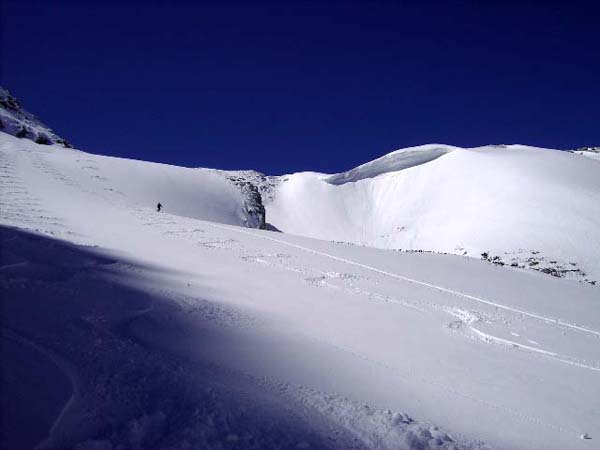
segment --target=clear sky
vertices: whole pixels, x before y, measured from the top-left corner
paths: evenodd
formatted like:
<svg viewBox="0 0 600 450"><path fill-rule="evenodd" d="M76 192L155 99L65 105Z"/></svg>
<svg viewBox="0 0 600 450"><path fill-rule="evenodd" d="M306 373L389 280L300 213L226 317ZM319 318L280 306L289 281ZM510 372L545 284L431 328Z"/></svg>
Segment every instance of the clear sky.
<svg viewBox="0 0 600 450"><path fill-rule="evenodd" d="M491 143L520 143L561 149L600 144L600 2L580 1L351 1L271 2L185 1L55 1L1 0L1 82L29 109L77 147L92 152L184 165L223 168L252 168L273 174L304 170L336 173L401 147L436 142L469 147Z"/></svg>

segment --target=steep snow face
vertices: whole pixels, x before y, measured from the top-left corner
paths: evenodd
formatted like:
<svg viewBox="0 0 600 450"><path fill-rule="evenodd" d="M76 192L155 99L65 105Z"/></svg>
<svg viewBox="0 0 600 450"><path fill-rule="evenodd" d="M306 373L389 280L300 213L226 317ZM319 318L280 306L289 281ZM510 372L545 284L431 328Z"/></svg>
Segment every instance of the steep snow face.
<svg viewBox="0 0 600 450"><path fill-rule="evenodd" d="M91 196L108 207L135 208L155 208L161 202L164 212L181 216L249 227L259 227L254 211L248 209L248 197L230 181L211 170L185 168L162 164L96 155L55 145L44 146L0 132L0 149L14 154L17 166L11 168L31 175L28 179L28 187L38 189L42 196L37 203L55 206L61 210L62 220L78 223L83 221L82 215L96 217L95 226L101 227L114 217L103 217L104 212L88 200ZM23 213L12 213L20 197L19 190L8 189L2 185L2 203L3 217L10 223L18 223ZM53 194L62 183L73 188L68 201ZM37 209L34 205L29 212L34 217ZM32 175L40 171L44 173L42 177Z"/></svg>
<svg viewBox="0 0 600 450"><path fill-rule="evenodd" d="M383 248L445 252L478 257L483 253L498 256L500 262L521 266L542 267L555 265L561 276L570 276L583 280L600 280L600 183L600 164L572 153L517 145L465 149L453 147L427 146L398 151L346 173L332 176L313 173L300 173L282 177L272 200L266 204L269 222L284 232L335 241L342 241Z"/></svg>
<svg viewBox="0 0 600 450"><path fill-rule="evenodd" d="M60 144L66 147L72 147L67 141L56 134L46 125L41 122L32 114L23 108L16 98L11 95L5 88L0 87L0 130L17 137L33 140L41 144Z"/></svg>
<svg viewBox="0 0 600 450"><path fill-rule="evenodd" d="M351 170L330 176L324 179L329 183L335 185L339 185L350 182L355 182L363 179L372 178L385 173L393 172L420 165L432 161L457 148L447 145L432 144L397 150L382 157L359 166Z"/></svg>

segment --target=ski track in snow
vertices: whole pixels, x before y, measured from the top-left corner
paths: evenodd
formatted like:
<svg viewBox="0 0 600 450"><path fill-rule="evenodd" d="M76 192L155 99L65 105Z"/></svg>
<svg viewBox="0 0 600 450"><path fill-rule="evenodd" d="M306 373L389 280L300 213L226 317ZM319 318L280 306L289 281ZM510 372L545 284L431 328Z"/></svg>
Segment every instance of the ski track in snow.
<svg viewBox="0 0 600 450"><path fill-rule="evenodd" d="M205 222L206 226L248 235L258 239L263 239L353 266L406 282L416 284L448 294L494 307L503 310L539 320L548 325L560 327L565 327L594 336L599 337L600 332L556 318L548 317L535 313L518 309L485 299L412 278L323 252L244 229L220 224ZM534 347L492 335L476 328L472 324L468 324L468 329L473 336L486 343L493 343L514 348L540 356L549 358L561 363L600 373L600 367L586 364L566 355L561 355L553 351ZM307 282L317 285L321 285L334 289L340 289L341 286L326 281L333 279L340 279L348 284L354 277L349 274L340 274L296 267L289 264L278 264L286 270L301 274ZM427 311L426 307L449 312L438 304L406 300L379 294L354 286L346 289L350 292L377 300L396 304L423 312ZM240 250L240 243L233 239L219 239L196 240L197 245L210 249L231 249L235 247ZM245 260L252 260L264 264L271 264L264 258L272 255L266 255L256 256L248 255L240 257ZM162 221L144 223L148 225L180 225L177 221L166 219ZM179 230L169 230L162 231L166 235L179 236L190 233L187 229ZM280 259L289 259L289 255L281 254L273 255ZM200 232L195 228L194 233Z"/></svg>
<svg viewBox="0 0 600 450"><path fill-rule="evenodd" d="M42 206L40 199L32 195L27 185L23 180L19 178L17 173L15 163L7 158L3 152L0 152L0 191L2 195L0 201L0 216L8 224L12 224L35 231L39 231L41 227L52 235L59 230L66 228L64 221L53 215Z"/></svg>
<svg viewBox="0 0 600 450"><path fill-rule="evenodd" d="M50 428L49 435L52 435L58 427L62 419L77 397L80 388L76 375L76 370L65 360L53 352L25 337L13 330L3 327L2 332L4 338L12 340L32 349L39 354L48 360L62 372L71 385L71 394L68 400L60 411Z"/></svg>
<svg viewBox="0 0 600 450"><path fill-rule="evenodd" d="M249 235L256 238L269 240L290 247L364 269L407 282L420 285L453 295L515 313L542 321L547 324L569 328L596 336L600 336L600 332L589 328L567 322L560 319L547 317L534 313L507 306L481 298L449 289L433 284L407 277L333 255L267 236L257 234L253 232L217 224L209 223L210 226ZM549 357L563 363L594 371L600 372L600 367L591 366L560 357L557 353L528 346L512 341L490 335L470 327L474 333L485 340L500 343L536 353ZM406 302L390 299L385 300L391 302L418 309L419 307Z"/></svg>
<svg viewBox="0 0 600 450"><path fill-rule="evenodd" d="M109 178L96 174L99 170L92 159L80 158L81 171L89 174L90 179L100 187L100 191L89 189L81 183L68 177L45 160L43 154L32 153L28 155L35 169L66 187L86 194L98 200L126 210L145 227L158 232L166 239L186 239L207 251L235 251L242 260L273 266L295 273L312 285L343 290L372 300L390 303L425 313L442 312L458 319L457 326L463 334L484 342L517 349L529 354L599 373L600 367L582 363L576 359L553 351L527 345L487 333L474 326L482 319L468 316L471 312L458 309L451 310L439 304L422 300L406 299L379 293L370 288L362 288L358 280L365 280L365 275L308 268L294 263L292 254L278 253L256 254L246 248L242 240L207 232L209 228L242 234L265 240L403 282L421 286L452 296L539 321L550 327L564 328L595 337L600 337L600 332L587 326L513 307L431 283L384 270L362 263L256 232L231 226L164 214L159 216L147 207L126 201L121 192L111 189ZM84 237L75 233L69 223L44 209L40 199L33 195L25 182L18 177L14 162L0 152L0 177L2 220L9 225L70 239ZM582 430L543 421L519 410L488 401L432 378L420 377L421 382L441 387L448 394L464 398L493 410L507 414L546 428L577 436ZM302 388L288 388L289 394L327 416L336 400L322 393L312 392ZM394 446L389 443L377 445L377 438L370 435L369 428L356 423L345 423L344 408L359 408L347 402L335 410L336 419L373 448L386 448ZM409 368L401 369L349 348L314 338L323 344L333 347L391 371L405 378L416 377ZM444 435L432 430L420 428L414 431L425 433L422 437L438 442L444 441ZM152 311L150 307L132 313L132 319ZM72 401L73 396L54 423L53 430ZM383 414L371 420L389 420ZM362 416L355 411L354 418L359 420ZM538 343L528 340L533 346Z"/></svg>
<svg viewBox="0 0 600 450"><path fill-rule="evenodd" d="M396 279L434 289L444 293L472 300L507 311L536 319L553 326L565 326L595 336L600 335L596 331L557 319L552 319L533 313L523 311L436 285L407 277L296 244L240 228L204 221L203 226L249 235L255 238L268 240L282 245L330 259ZM533 416L524 413L516 409L489 402L459 390L451 385L432 379L424 377L374 359L355 350L314 338L307 338L349 354L394 373L405 379L417 378L423 383L441 388L446 392L473 402L495 411L510 415L545 428L577 436L581 430L544 422ZM355 275L321 271L314 268L309 269L284 263L275 264L267 262L267 258L274 256L279 260L288 261L292 255L281 253L274 254L245 255L239 256L243 260L272 265L300 275L308 282L317 285L321 285L334 289L344 288L326 281L336 279L348 282L358 277ZM494 343L521 350L539 356L549 358L558 362L600 373L600 368L571 360L554 352L528 346L484 333L468 323L468 328L477 339L486 343ZM145 223L165 227L161 233L166 236L185 236L193 239L199 245L209 249L234 250L245 251L240 242L231 238L218 240L211 238L203 241L193 237L197 233L206 234L205 230L183 228L176 230L171 229L173 225L182 226L182 221L166 220ZM353 287L347 287L348 292L365 296L369 298L410 308L422 312L428 312L428 308L454 315L441 305L429 302L402 300ZM154 214L149 214L137 216L142 219L154 218Z"/></svg>

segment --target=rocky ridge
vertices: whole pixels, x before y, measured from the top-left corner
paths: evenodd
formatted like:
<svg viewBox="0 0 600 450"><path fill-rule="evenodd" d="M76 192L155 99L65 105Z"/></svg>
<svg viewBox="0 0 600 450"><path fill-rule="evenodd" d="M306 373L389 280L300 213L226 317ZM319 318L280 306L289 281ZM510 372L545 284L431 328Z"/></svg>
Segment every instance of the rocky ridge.
<svg viewBox="0 0 600 450"><path fill-rule="evenodd" d="M72 147L70 143L65 139L56 134L53 130L43 123L35 116L22 107L21 103L6 89L0 86L0 130L17 137L34 141L39 144L45 145L58 144L68 148Z"/></svg>

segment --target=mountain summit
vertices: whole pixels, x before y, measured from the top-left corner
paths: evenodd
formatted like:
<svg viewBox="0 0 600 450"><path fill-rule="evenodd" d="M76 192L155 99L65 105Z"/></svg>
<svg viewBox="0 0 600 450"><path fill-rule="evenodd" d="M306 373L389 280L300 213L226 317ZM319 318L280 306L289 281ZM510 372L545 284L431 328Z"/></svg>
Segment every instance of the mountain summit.
<svg viewBox="0 0 600 450"><path fill-rule="evenodd" d="M68 148L72 147L67 140L59 136L51 129L32 114L22 107L19 101L6 89L0 86L0 130L19 138L24 138L32 140L39 144L49 145L50 144L60 144Z"/></svg>
<svg viewBox="0 0 600 450"><path fill-rule="evenodd" d="M55 170L79 178L81 171L90 173L96 184L102 180L104 192L121 192L121 196L136 204L151 208L160 200L171 214L253 228L276 229L288 234L392 250L445 253L484 259L498 265L532 269L558 277L594 283L600 281L600 267L597 256L600 252L600 188L598 148L588 147L570 152L522 145L491 145L469 148L440 144L428 144L398 150L349 170L335 174L304 172L278 176L267 176L251 170L227 171L212 169L188 169L167 165L65 151L56 145L46 148ZM0 144L32 151L38 147L31 143L70 145L30 113L5 89L0 89L0 118L3 131L22 139L20 144L6 137Z"/></svg>

